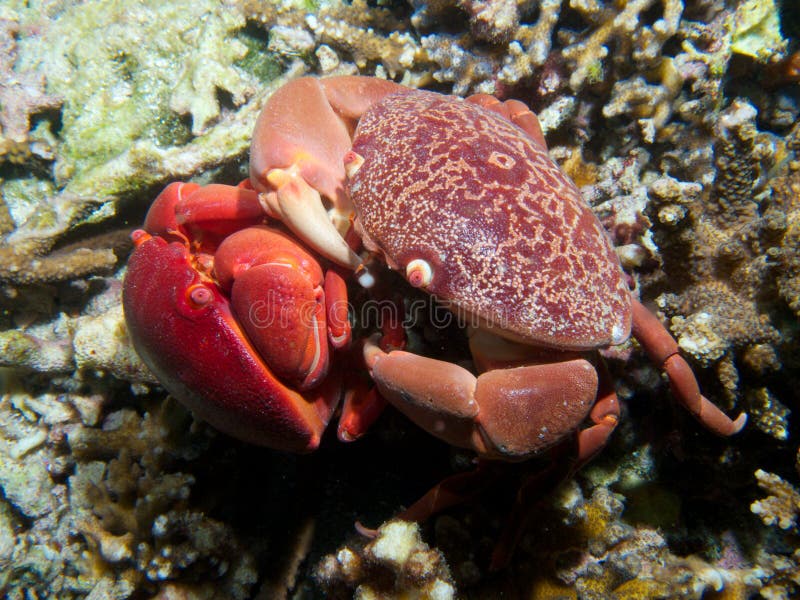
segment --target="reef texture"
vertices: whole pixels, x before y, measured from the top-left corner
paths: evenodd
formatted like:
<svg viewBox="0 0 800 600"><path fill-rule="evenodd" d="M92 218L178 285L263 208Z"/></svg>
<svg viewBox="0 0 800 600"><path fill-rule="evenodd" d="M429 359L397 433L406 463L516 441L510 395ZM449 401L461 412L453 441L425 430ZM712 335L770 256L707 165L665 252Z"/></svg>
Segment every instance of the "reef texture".
<svg viewBox="0 0 800 600"><path fill-rule="evenodd" d="M400 521L389 521L380 527L374 539L365 544L363 540L351 547L344 547L338 550L335 555L327 555L318 566L315 576L330 597L356 597L364 600L383 599L418 598L422 600L450 600L456 596L450 572L440 551L430 549L422 540L417 524Z"/></svg>
<svg viewBox="0 0 800 600"><path fill-rule="evenodd" d="M488 597L564 598L786 598L800 593L796 414L800 348L800 11L790 0L417 0L382 2L327 0L148 2L89 0L65 3L7 2L0 7L0 593L13 600L41 597L77 598ZM327 438L317 456L299 458L248 447L215 433L165 396L130 347L120 306L120 285L130 244L127 237L160 187L172 179L234 183L244 177L250 136L258 112L275 87L304 73L373 75L457 95L486 92L526 101L539 116L553 157L572 178L607 229L639 298L663 318L699 376L704 394L729 412L747 411L751 420L745 433L725 441L713 438L670 402L668 387L634 342L603 352L626 408L608 449L577 476L538 501L507 571L490 574L488 561L520 479L547 466L547 458L507 468L502 486L421 526L389 520L371 540L353 533L355 520L377 526L424 492L408 482L436 480L471 466L471 458L430 439L390 412L367 439L343 448ZM408 335L439 355L470 360L447 335L422 326Z"/></svg>

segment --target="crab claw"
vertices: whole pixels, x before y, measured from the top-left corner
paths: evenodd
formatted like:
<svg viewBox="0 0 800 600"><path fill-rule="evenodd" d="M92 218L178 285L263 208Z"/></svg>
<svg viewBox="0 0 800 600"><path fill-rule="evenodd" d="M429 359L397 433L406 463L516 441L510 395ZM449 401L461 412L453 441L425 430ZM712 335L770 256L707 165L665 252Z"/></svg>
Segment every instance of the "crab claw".
<svg viewBox="0 0 800 600"><path fill-rule="evenodd" d="M323 272L315 259L283 233L266 227L252 227L232 234L223 241L215 254L215 275L222 289L229 290L233 311L255 347L276 374L303 390L316 386L327 373L329 361Z"/></svg>
<svg viewBox="0 0 800 600"><path fill-rule="evenodd" d="M184 241L191 238L197 248L201 248L207 252L212 252L221 240L232 232L262 222L265 215L258 197L258 193L251 189L220 184L213 184L202 186L192 183L175 182L168 185L156 198L148 211L143 228L151 234L160 236L169 241Z"/></svg>
<svg viewBox="0 0 800 600"><path fill-rule="evenodd" d="M362 264L341 238L348 228L353 207L345 187L345 168L342 158L352 145L351 136L358 120L369 107L387 95L407 91L404 87L393 82L369 77L344 76L325 79L299 78L276 90L259 116L254 131L250 155L250 178L254 189L258 191L269 214L281 220L309 246L330 260L354 270ZM330 216L323 202L323 196L331 207Z"/></svg>
<svg viewBox="0 0 800 600"><path fill-rule="evenodd" d="M274 169L267 174L267 181L275 188L275 192L263 194L268 208L268 212L283 222L299 237L320 254L340 265L355 270L363 263L348 245L329 217L319 193L313 188L294 170Z"/></svg>
<svg viewBox="0 0 800 600"><path fill-rule="evenodd" d="M234 317L228 302L218 286L195 270L185 243L173 243L139 230L133 237L136 248L130 260L123 288L123 302L129 333L137 352L171 394L205 420L222 431L247 442L295 452L311 451L318 446L322 433L338 403L341 390L337 377L328 377L314 392L299 393L285 386L264 362Z"/></svg>

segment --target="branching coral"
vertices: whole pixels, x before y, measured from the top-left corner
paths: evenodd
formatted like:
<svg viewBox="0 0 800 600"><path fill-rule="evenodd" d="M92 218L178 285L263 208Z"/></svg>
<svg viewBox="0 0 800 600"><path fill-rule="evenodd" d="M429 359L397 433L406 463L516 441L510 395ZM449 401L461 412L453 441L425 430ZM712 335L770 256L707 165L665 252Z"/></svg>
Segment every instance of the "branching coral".
<svg viewBox="0 0 800 600"><path fill-rule="evenodd" d="M608 45L614 37L622 44L629 44L629 36L633 35L634 59L654 60L658 58L664 42L675 34L682 10L682 3L678 0L663 0L663 17L655 22L652 28L640 26L641 15L654 4L654 0L633 0L624 4L622 10L615 14L608 14L600 4L588 3L591 8L590 17L600 25L588 38L565 48L561 54L574 65L569 81L573 90L578 91L587 80L597 80L603 68L602 62L608 54Z"/></svg>
<svg viewBox="0 0 800 600"><path fill-rule="evenodd" d="M412 71L416 72L426 59L418 40L406 30L405 23L388 10L380 8L370 9L365 0L356 0L351 3L333 2L324 4L316 11L306 13L291 4L272 6L259 2L243 2L245 14L250 18L260 21L268 28L271 50L287 58L316 55L324 74L350 74L379 66L381 74L393 78L406 74L405 82L410 83L423 81L421 74L412 77ZM353 67L338 66L346 60L352 61Z"/></svg>
<svg viewBox="0 0 800 600"><path fill-rule="evenodd" d="M168 403L142 417L129 409L112 413L104 418L100 430L83 421L78 399L71 395L26 401L24 391L0 401L0 483L4 490L3 509L38 518L31 526L12 515L15 532L10 540L13 546L0 555L3 574L2 584L9 598L23 598L22 592L58 595L61 599L83 597L90 592L108 598L127 598L136 588L158 589L161 581L179 579L191 581L197 575L215 580L224 597L245 598L254 580L252 557L228 527L191 508L188 497L195 478L175 470L175 464L198 451L186 434L186 412ZM52 548L62 549L54 555Z"/></svg>
<svg viewBox="0 0 800 600"><path fill-rule="evenodd" d="M744 564L717 564L699 556L676 556L663 534L654 527L643 524L633 524L622 517L626 502L625 497L612 491L605 485L598 485L587 495L577 480L564 485L544 506L537 507L535 523L529 535L523 537L521 552L526 555L527 574L514 588L518 596L534 598L577 598L589 600L611 598L681 598L698 599L715 593L729 594L736 599L760 588L759 571ZM453 559L452 567L459 580L479 580L481 576L471 573L477 568L466 555L475 517L471 515L462 524L450 517L441 517L437 525L437 543L448 550L448 559ZM670 518L660 513L666 503L674 503L667 490L648 492L645 509L656 518ZM615 474L605 473L597 478L610 482L630 476L629 467L651 469L653 465L630 458ZM633 486L641 486L644 482L640 478ZM638 476L651 477L652 471ZM465 561L459 563L459 557L467 557Z"/></svg>
<svg viewBox="0 0 800 600"><path fill-rule="evenodd" d="M788 417L791 412L789 408L781 402L765 387L754 389L749 389L745 398L752 420L759 429L779 440L786 440L789 436L789 428Z"/></svg>
<svg viewBox="0 0 800 600"><path fill-rule="evenodd" d="M102 219L105 215L100 201L96 197L78 196L68 192L57 192L51 184L32 177L0 182L3 203L9 214L10 228L0 235L0 282L26 285L36 283L61 281L111 271L118 259L130 246L123 232L101 234L82 241L56 247L59 239L73 227Z"/></svg>
<svg viewBox="0 0 800 600"><path fill-rule="evenodd" d="M780 155L775 139L758 131L755 125L756 112L750 104L735 102L720 114L715 126L716 141L712 149L699 146L683 155L673 155L682 163L693 160L693 166L686 173L705 187L705 193L690 197L673 184L668 188L651 190L651 213L656 224L655 242L674 284L684 276L684 286L680 293L668 292L657 297L658 308L671 318L671 325L682 349L704 365L715 366L729 405L741 398L740 367L763 377L775 372L782 367L780 347L785 342L772 317L765 309L770 306L770 281L775 275L776 261L770 257L780 252L780 229L775 226L783 221L783 207L770 198L766 176ZM688 262L694 265L690 278L685 279L686 272L675 268ZM786 417L776 415L777 422Z"/></svg>
<svg viewBox="0 0 800 600"><path fill-rule="evenodd" d="M755 475L759 485L764 491L770 494L767 498L751 503L751 509L754 514L759 515L765 524L770 526L775 525L784 530L797 527L797 520L800 513L800 493L791 485L775 474L766 472L762 470L758 470Z"/></svg>
<svg viewBox="0 0 800 600"><path fill-rule="evenodd" d="M412 69L423 57L419 44L410 34L400 31L393 31L385 36L376 35L371 27L358 26L353 23L359 20L355 17L366 9L366 2L359 0L350 7L343 7L336 11L322 11L316 15L310 15L305 21L318 40L325 44L336 47L352 58L358 68L363 70L370 63L378 63L384 68L387 75L392 78L397 77L401 72ZM393 29L392 24L390 20L387 29Z"/></svg>
<svg viewBox="0 0 800 600"><path fill-rule="evenodd" d="M770 223L777 236L782 233L780 245L773 250L772 255L781 267L777 277L777 287L781 296L795 315L800 316L800 125L796 125L787 139L787 150L789 154L785 162L784 171L771 181L773 200L776 209L773 214Z"/></svg>
<svg viewBox="0 0 800 600"><path fill-rule="evenodd" d="M155 379L136 354L127 333L119 297L120 286L118 280L110 278L104 281L105 291L97 295L81 317L74 318L62 313L58 318L48 322L0 331L0 366L53 375L61 373L97 373L110 374L121 380L136 383L155 383ZM26 315L19 314L23 318L30 318Z"/></svg>
<svg viewBox="0 0 800 600"><path fill-rule="evenodd" d="M671 553L664 539L656 530L641 526L634 527L619 519L624 506L621 498L602 487L595 489L591 497L584 500L575 484L567 489L564 498L566 512L565 522L588 540L588 553L565 556L564 565L556 573L560 580L574 587L581 598L698 598L713 590L718 592L727 587L742 585L756 587L759 581L746 571L736 572L715 567L698 557L679 558Z"/></svg>
<svg viewBox="0 0 800 600"><path fill-rule="evenodd" d="M124 231L114 236L102 236L94 240L87 240L52 250L57 239L44 237L24 239L22 235L11 239L4 244L0 243L0 282L26 285L30 284L56 282L110 272L120 259L115 250L122 254L130 246Z"/></svg>
<svg viewBox="0 0 800 600"><path fill-rule="evenodd" d="M770 496L751 503L751 511L760 517L766 526L776 526L781 530L789 532L790 538L787 545L788 550L783 553L777 553L777 543L762 550L758 562L763 565L765 584L761 592L762 597L772 600L793 597L800 589L800 552L797 548L798 515L800 515L800 493L796 488L776 474L759 469L755 474L759 487Z"/></svg>

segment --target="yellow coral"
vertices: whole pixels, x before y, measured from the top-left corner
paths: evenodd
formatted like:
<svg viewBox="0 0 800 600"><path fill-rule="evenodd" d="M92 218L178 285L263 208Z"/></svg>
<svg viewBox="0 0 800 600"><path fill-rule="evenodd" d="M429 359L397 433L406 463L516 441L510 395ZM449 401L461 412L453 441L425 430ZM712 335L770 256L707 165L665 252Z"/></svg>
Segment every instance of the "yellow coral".
<svg viewBox="0 0 800 600"><path fill-rule="evenodd" d="M613 595L616 600L637 600L645 598L653 599L662 598L668 598L670 593L670 589L668 585L662 582L649 579L640 578L628 581L614 589Z"/></svg>
<svg viewBox="0 0 800 600"><path fill-rule="evenodd" d="M530 589L529 600L577 600L577 591L571 587L561 583L559 581L549 578L540 578L533 581Z"/></svg>

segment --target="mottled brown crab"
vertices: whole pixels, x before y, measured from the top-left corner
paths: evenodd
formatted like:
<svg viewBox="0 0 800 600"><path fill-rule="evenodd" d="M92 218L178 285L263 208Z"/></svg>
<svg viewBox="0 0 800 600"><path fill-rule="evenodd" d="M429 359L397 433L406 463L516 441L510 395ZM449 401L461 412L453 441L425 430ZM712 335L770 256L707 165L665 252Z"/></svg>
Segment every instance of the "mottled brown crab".
<svg viewBox="0 0 800 600"><path fill-rule="evenodd" d="M729 436L744 427L745 415L732 420L701 394L693 373L662 324L631 295L611 241L573 183L550 158L537 118L520 102L479 95L464 99L416 90L375 78L338 77L327 79L301 78L276 91L259 117L251 148L251 181L238 188L192 190L193 202L178 188L151 210L149 234L140 232L125 287L126 315L137 347L171 392L227 432L266 446L303 451L314 449L339 402L341 385L328 376L328 349L345 346L342 330L325 326L338 313L330 298L344 299L342 283L326 284L312 256L285 249L292 241L282 233L280 251L273 249L264 232L243 235L268 217L279 220L302 242L336 266L327 272L364 271L359 249L343 239L352 218L365 249L474 324L470 340L479 376L457 365L387 348L374 337L364 342L363 358L381 396L433 435L489 459L524 460L577 435L577 465L587 460L604 445L618 422L619 408L613 388L598 375L593 358L597 349L625 342L632 333L668 376L675 397L710 431ZM253 322L253 306L272 289L280 288L280 307L311 301L313 318L304 323L296 310L289 329L264 328ZM350 440L363 433L366 421L359 418L360 409L345 406L339 437ZM448 503L440 487L405 515L420 518ZM230 309L226 294L235 294L241 290Z"/></svg>

